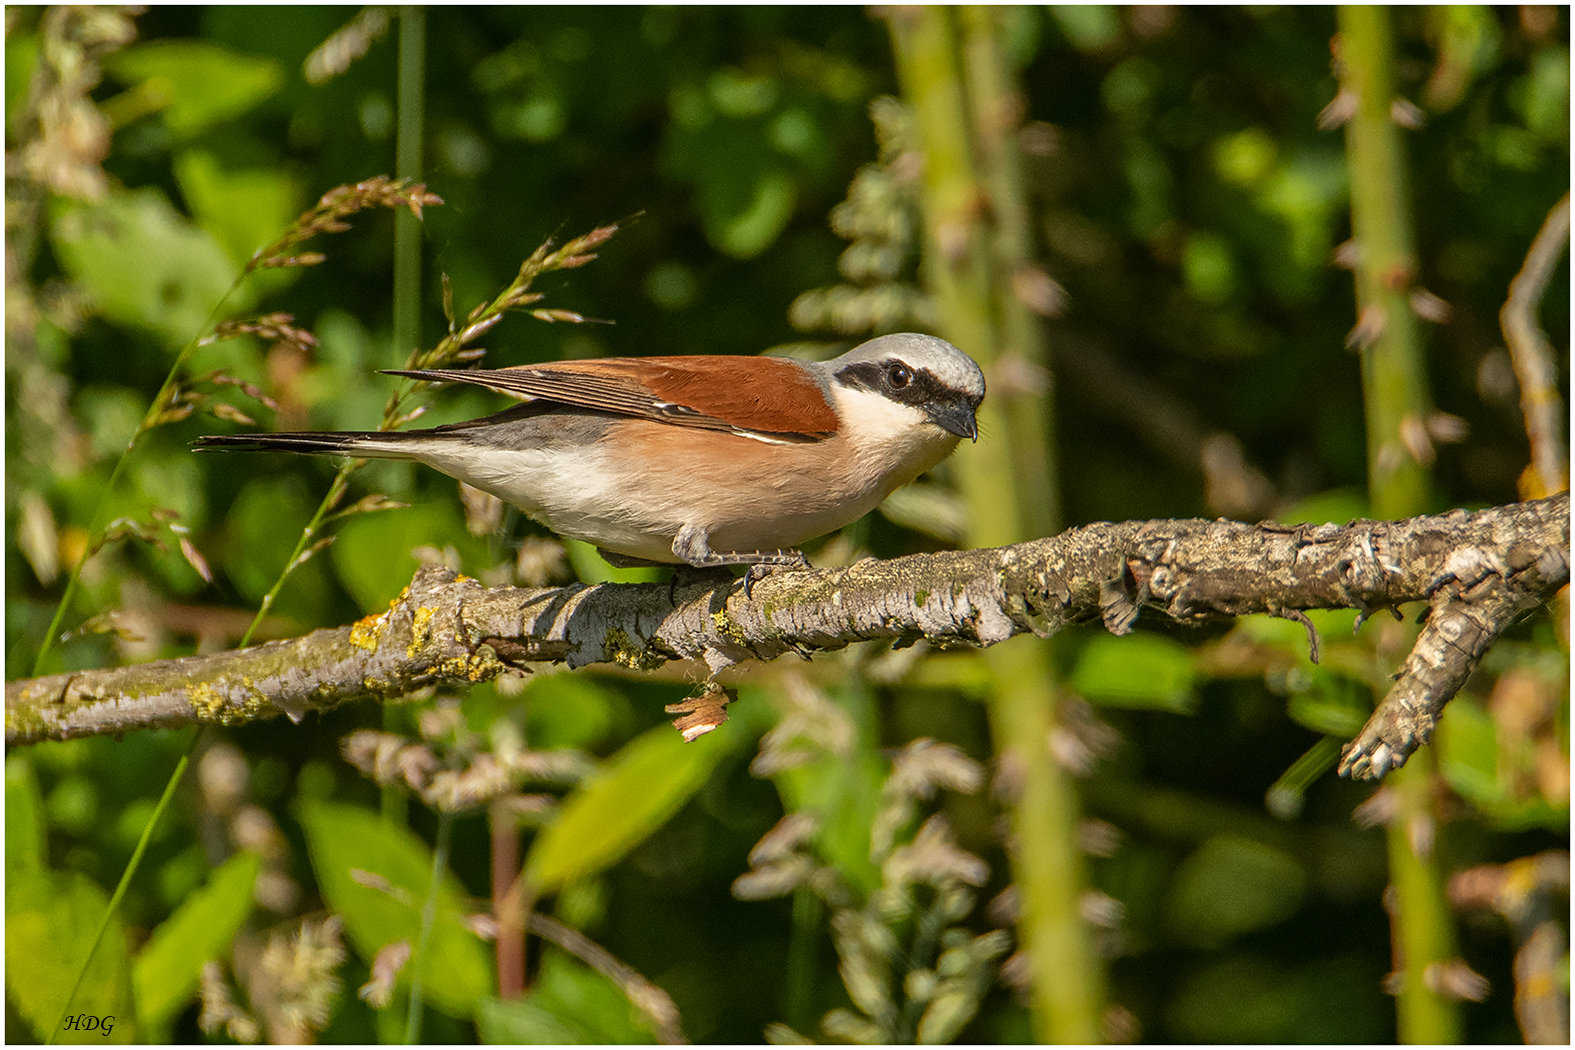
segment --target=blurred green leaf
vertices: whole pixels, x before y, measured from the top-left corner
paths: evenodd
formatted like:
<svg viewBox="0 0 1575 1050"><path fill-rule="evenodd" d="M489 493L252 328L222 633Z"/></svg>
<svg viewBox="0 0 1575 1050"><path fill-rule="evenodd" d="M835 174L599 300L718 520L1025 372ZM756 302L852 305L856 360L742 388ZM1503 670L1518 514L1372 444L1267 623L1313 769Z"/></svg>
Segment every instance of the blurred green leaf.
<svg viewBox="0 0 1575 1050"><path fill-rule="evenodd" d="M83 874L33 870L6 877L6 931L5 942L7 997L41 1041L50 1035L108 906L108 895ZM132 993L131 968L124 931L118 919L112 919L70 1008L72 1017L80 1013L113 1018L114 1025L107 1038L102 1030L67 1029L56 1034L58 1043L127 1043L135 1041L136 1027Z"/></svg>
<svg viewBox="0 0 1575 1050"><path fill-rule="evenodd" d="M1189 714L1196 704L1193 689L1194 671L1191 656L1181 643L1154 634L1134 633L1120 638L1104 634L1091 637L1079 655L1071 676L1072 686L1091 702L1110 706L1156 709Z"/></svg>
<svg viewBox="0 0 1575 1050"><path fill-rule="evenodd" d="M199 223L219 240L235 263L244 265L257 250L273 243L300 211L301 190L296 180L283 170L260 168L227 170L211 152L198 149L181 150L174 160L174 170L184 198Z"/></svg>
<svg viewBox="0 0 1575 1050"><path fill-rule="evenodd" d="M240 115L278 91L285 79L278 61L262 56L245 54L200 40L168 40L137 45L112 55L107 64L110 71L123 82L136 84L150 99L149 105L162 105L165 123L177 136L186 137Z"/></svg>
<svg viewBox="0 0 1575 1050"><path fill-rule="evenodd" d="M1189 291L1201 301L1217 305L1229 301L1235 286L1234 265L1229 246L1225 239L1215 234L1199 232L1189 236L1182 253L1182 269Z"/></svg>
<svg viewBox="0 0 1575 1050"><path fill-rule="evenodd" d="M253 908L253 890L262 860L256 853L238 853L213 873L206 885L191 895L168 919L159 925L135 959L132 973L139 1019L150 1032L168 1032L168 1026L195 993L203 964L226 955L232 940Z"/></svg>
<svg viewBox="0 0 1575 1050"><path fill-rule="evenodd" d="M654 582L661 578L664 570L654 567L614 567L598 554L594 545L581 540L564 539L563 543L570 563L580 581L588 584L606 582L631 583Z"/></svg>
<svg viewBox="0 0 1575 1050"><path fill-rule="evenodd" d="M62 264L106 317L118 323L152 329L175 347L202 335L209 317L227 293L240 270L212 235L178 214L160 190L144 188L133 190L115 190L95 205L56 197L51 203L49 225L52 242ZM231 303L240 307L244 295Z"/></svg>
<svg viewBox="0 0 1575 1050"><path fill-rule="evenodd" d="M344 918L346 932L359 955L370 962L381 948L402 938L415 945L431 873L432 851L412 832L360 807L321 801L302 802L299 814L319 889L330 910ZM451 872L445 872L439 885L435 920L421 965L424 994L436 1007L456 1017L469 1017L494 985L488 948L462 924L464 891ZM399 975L400 986L408 988L411 966ZM370 873L358 881L355 872Z"/></svg>
<svg viewBox="0 0 1575 1050"><path fill-rule="evenodd" d="M1570 59L1567 46L1549 46L1538 51L1532 61L1531 69L1524 82L1521 108L1527 128L1546 141L1566 141L1569 133Z"/></svg>
<svg viewBox="0 0 1575 1050"><path fill-rule="evenodd" d="M526 713L528 737L534 747L542 749L569 747L588 749L602 741L627 712L628 703L622 695L596 682L586 674L535 674L527 684L521 700Z"/></svg>
<svg viewBox="0 0 1575 1050"><path fill-rule="evenodd" d="M1182 863L1171 886L1168 912L1171 927L1184 942L1203 947L1216 947L1239 935L1281 922L1296 912L1301 902L1307 878L1300 864L1290 856L1262 843L1231 834L1218 834L1207 840Z"/></svg>
<svg viewBox="0 0 1575 1050"><path fill-rule="evenodd" d="M567 884L614 865L661 826L698 791L728 747L721 734L707 734L688 744L672 726L663 723L638 736L609 759L600 773L567 798L556 820L545 828L532 845L526 864L526 876L538 893L547 896Z"/></svg>
<svg viewBox="0 0 1575 1050"><path fill-rule="evenodd" d="M339 529L337 538L329 552L338 577L365 612L384 611L410 580L420 564L411 552L417 547L429 546L439 550L452 546L461 554L463 564L474 565L486 558L485 544L469 534L453 502L435 502L351 517Z"/></svg>
<svg viewBox="0 0 1575 1050"><path fill-rule="evenodd" d="M1085 51L1098 51L1112 46L1119 40L1121 33L1120 16L1117 8L1103 5L1049 5L1050 14L1065 36L1077 49Z"/></svg>
<svg viewBox="0 0 1575 1050"><path fill-rule="evenodd" d="M1351 488L1326 491L1300 500L1279 511L1274 520L1290 525L1301 524L1344 524L1352 520L1367 517L1368 505L1364 494L1359 490Z"/></svg>
<svg viewBox="0 0 1575 1050"><path fill-rule="evenodd" d="M502 1001L495 998L484 999L477 1008L477 1025L483 1041L490 1044L623 1044L656 1042L646 1021L622 991L606 977L565 953L551 948L545 951L531 990L521 999Z"/></svg>
<svg viewBox="0 0 1575 1050"><path fill-rule="evenodd" d="M1358 734L1371 712L1371 691L1364 686L1340 675L1318 668L1302 669L1308 687L1292 692L1287 709L1289 716L1300 725L1331 736L1348 739ZM1288 643L1305 642L1304 633L1300 639L1287 639Z"/></svg>
<svg viewBox="0 0 1575 1050"><path fill-rule="evenodd" d="M47 866L47 831L41 794L31 758L22 754L13 754L6 757L5 836L5 867L8 878L42 870Z"/></svg>
<svg viewBox="0 0 1575 1050"><path fill-rule="evenodd" d="M1472 802L1489 807L1505 801L1505 788L1498 775L1498 743L1496 727L1490 714L1472 698L1458 695L1446 708L1439 722L1436 738L1440 771L1453 789Z"/></svg>
<svg viewBox="0 0 1575 1050"><path fill-rule="evenodd" d="M301 477L259 477L248 482L231 505L227 521L228 536L221 555L226 575L247 602L256 602L269 590L285 568L302 529L310 519L313 509L307 502L307 486ZM316 557L293 571L275 611L321 608L330 602L320 557Z"/></svg>

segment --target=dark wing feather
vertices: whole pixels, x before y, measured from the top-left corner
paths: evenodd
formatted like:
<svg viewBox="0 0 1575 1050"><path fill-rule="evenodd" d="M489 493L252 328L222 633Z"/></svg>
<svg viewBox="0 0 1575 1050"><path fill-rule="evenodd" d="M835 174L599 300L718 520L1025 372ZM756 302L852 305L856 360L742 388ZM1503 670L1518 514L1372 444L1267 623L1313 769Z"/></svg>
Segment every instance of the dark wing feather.
<svg viewBox="0 0 1575 1050"><path fill-rule="evenodd" d="M696 356L634 359L615 358L488 370L394 370L389 373L425 380L461 382L487 387L504 393L697 428L759 433L788 438L815 439L837 431L837 416L827 396L811 374L795 362L781 358Z"/></svg>

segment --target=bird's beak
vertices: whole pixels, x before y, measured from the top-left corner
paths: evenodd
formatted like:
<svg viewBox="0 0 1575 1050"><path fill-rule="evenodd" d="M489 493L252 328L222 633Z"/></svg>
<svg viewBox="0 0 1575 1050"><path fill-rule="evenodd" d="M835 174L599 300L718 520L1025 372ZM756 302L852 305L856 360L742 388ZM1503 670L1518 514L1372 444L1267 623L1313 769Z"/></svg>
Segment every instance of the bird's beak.
<svg viewBox="0 0 1575 1050"><path fill-rule="evenodd" d="M977 442L978 434L975 408L962 400L926 405L926 411L932 421L947 431L964 438Z"/></svg>

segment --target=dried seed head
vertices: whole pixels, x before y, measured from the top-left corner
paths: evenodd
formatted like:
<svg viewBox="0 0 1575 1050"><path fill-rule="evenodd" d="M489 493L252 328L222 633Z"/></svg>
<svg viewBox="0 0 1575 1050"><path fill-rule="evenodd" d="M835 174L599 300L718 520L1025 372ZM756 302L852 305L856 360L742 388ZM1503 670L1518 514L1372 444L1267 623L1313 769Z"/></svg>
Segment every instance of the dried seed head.
<svg viewBox="0 0 1575 1050"><path fill-rule="evenodd" d="M1358 112L1359 100L1354 93L1342 88L1335 97L1318 115L1316 122L1317 129L1321 131L1332 131L1345 125Z"/></svg>
<svg viewBox="0 0 1575 1050"><path fill-rule="evenodd" d="M371 978L358 989L358 997L365 1001L375 1009L383 1009L391 1002L395 985L398 975L410 958L412 951L409 939L402 939L383 946L375 955L371 969Z"/></svg>

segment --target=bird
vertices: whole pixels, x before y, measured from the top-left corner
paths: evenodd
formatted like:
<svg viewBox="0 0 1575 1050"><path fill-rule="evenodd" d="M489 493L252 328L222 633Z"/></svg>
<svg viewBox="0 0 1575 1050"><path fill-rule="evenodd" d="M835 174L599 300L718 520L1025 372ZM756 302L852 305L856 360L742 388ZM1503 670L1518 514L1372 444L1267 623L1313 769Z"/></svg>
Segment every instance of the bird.
<svg viewBox="0 0 1575 1050"><path fill-rule="evenodd" d="M801 544L859 520L895 490L942 462L964 438L978 441L977 412L985 393L985 377L973 358L944 340L924 334L896 333L869 340L824 362L767 356L702 355L587 359L489 369L386 370L387 374L434 382L474 384L521 399L521 403L480 419L412 431L250 433L201 437L193 443L198 450L283 451L316 455L415 460L507 502L561 536L587 541L612 565L746 566L745 587L776 566L808 566Z"/></svg>

